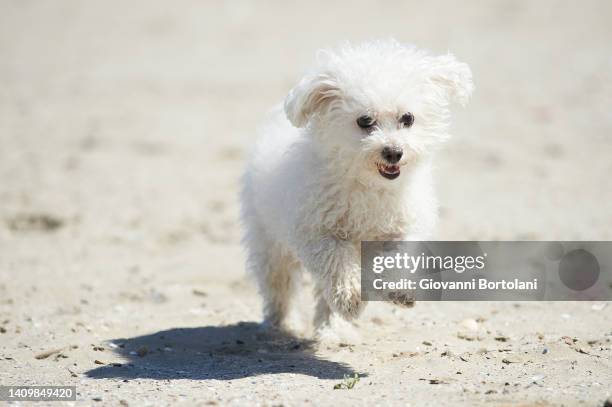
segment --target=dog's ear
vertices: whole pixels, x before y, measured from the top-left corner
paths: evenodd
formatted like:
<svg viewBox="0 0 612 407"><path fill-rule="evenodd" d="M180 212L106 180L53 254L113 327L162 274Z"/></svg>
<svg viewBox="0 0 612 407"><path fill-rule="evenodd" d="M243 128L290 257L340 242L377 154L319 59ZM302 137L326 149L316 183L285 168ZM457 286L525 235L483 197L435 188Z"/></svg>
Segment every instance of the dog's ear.
<svg viewBox="0 0 612 407"><path fill-rule="evenodd" d="M340 93L336 80L330 75L323 73L318 73L304 77L289 93L284 102L284 109L287 117L294 126L299 128L305 126L313 114L321 112L328 107L331 102L339 97Z"/></svg>
<svg viewBox="0 0 612 407"><path fill-rule="evenodd" d="M472 73L468 65L458 61L452 54L448 54L433 58L431 65L431 81L442 89L445 94L448 101L456 102L462 106L466 105L474 89L472 78Z"/></svg>

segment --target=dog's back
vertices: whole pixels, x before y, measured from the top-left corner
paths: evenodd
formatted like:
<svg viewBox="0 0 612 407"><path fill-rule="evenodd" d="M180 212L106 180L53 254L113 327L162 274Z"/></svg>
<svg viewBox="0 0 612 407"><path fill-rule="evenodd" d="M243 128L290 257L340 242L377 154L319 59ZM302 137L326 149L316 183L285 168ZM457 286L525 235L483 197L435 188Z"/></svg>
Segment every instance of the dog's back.
<svg viewBox="0 0 612 407"><path fill-rule="evenodd" d="M267 230L277 238L288 238L287 231L283 230L283 226L291 223L286 222L287 217L297 216L294 211L299 207L300 195L299 191L304 182L303 178L307 167L312 166L312 155L308 154L307 143L299 129L295 128L287 119L281 104L272 109L266 121L258 133L258 138L250 155L243 178L242 193L242 217L244 223L259 223L258 228Z"/></svg>

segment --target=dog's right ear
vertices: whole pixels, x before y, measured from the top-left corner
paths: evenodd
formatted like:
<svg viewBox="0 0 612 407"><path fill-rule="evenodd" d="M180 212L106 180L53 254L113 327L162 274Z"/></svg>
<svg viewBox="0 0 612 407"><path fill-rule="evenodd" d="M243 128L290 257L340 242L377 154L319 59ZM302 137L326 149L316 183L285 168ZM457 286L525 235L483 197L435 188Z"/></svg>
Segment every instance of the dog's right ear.
<svg viewBox="0 0 612 407"><path fill-rule="evenodd" d="M432 81L443 91L449 101L453 101L458 103L462 106L466 105L474 89L471 70L467 64L457 61L453 54L448 54L432 58L430 70L431 70L430 77Z"/></svg>
<svg viewBox="0 0 612 407"><path fill-rule="evenodd" d="M323 110L329 108L330 103L339 98L340 92L336 80L330 75L323 73L319 73L305 76L289 93L284 102L284 108L287 118L294 126L299 128L305 126L313 115L323 112Z"/></svg>

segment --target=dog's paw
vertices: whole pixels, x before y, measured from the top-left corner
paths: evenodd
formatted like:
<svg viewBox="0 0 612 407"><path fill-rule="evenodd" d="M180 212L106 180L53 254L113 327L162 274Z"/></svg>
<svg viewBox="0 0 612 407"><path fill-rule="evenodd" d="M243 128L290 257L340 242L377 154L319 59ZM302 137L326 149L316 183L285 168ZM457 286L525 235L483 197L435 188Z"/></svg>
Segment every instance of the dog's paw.
<svg viewBox="0 0 612 407"><path fill-rule="evenodd" d="M352 285L350 286L346 286L338 287L333 294L329 304L332 310L347 320L351 320L359 316L366 304L361 299L360 287L357 285Z"/></svg>
<svg viewBox="0 0 612 407"><path fill-rule="evenodd" d="M327 324L323 326L316 329L315 334L315 340L321 345L336 345L341 343L341 339L336 330Z"/></svg>
<svg viewBox="0 0 612 407"><path fill-rule="evenodd" d="M282 324L277 321L273 320L266 319L258 326L257 333L258 337L274 337L286 335L291 333L291 331L283 322Z"/></svg>
<svg viewBox="0 0 612 407"><path fill-rule="evenodd" d="M389 293L387 297L393 304L402 307L406 308L410 308L414 307L415 303L415 299L413 295L397 291Z"/></svg>
<svg viewBox="0 0 612 407"><path fill-rule="evenodd" d="M329 323L327 323L317 328L315 332L315 338L319 345L320 346L341 346L355 344L360 341L360 337L358 333L355 329L352 324L338 317L332 317Z"/></svg>

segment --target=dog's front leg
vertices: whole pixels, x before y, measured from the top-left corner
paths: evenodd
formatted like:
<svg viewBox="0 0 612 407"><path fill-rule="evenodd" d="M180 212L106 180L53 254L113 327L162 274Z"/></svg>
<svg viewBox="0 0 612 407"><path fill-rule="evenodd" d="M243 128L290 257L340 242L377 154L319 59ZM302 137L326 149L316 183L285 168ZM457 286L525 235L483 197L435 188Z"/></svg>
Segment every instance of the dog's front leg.
<svg viewBox="0 0 612 407"><path fill-rule="evenodd" d="M341 240L331 236L324 236L319 239L309 241L304 243L300 255L302 262L314 277L316 286L315 295L318 302L315 318L315 324L320 325L325 323L328 316L325 315L325 305L322 301L326 302L330 310L337 313L347 320L357 317L363 309L361 298L360 257L358 248L354 243Z"/></svg>

